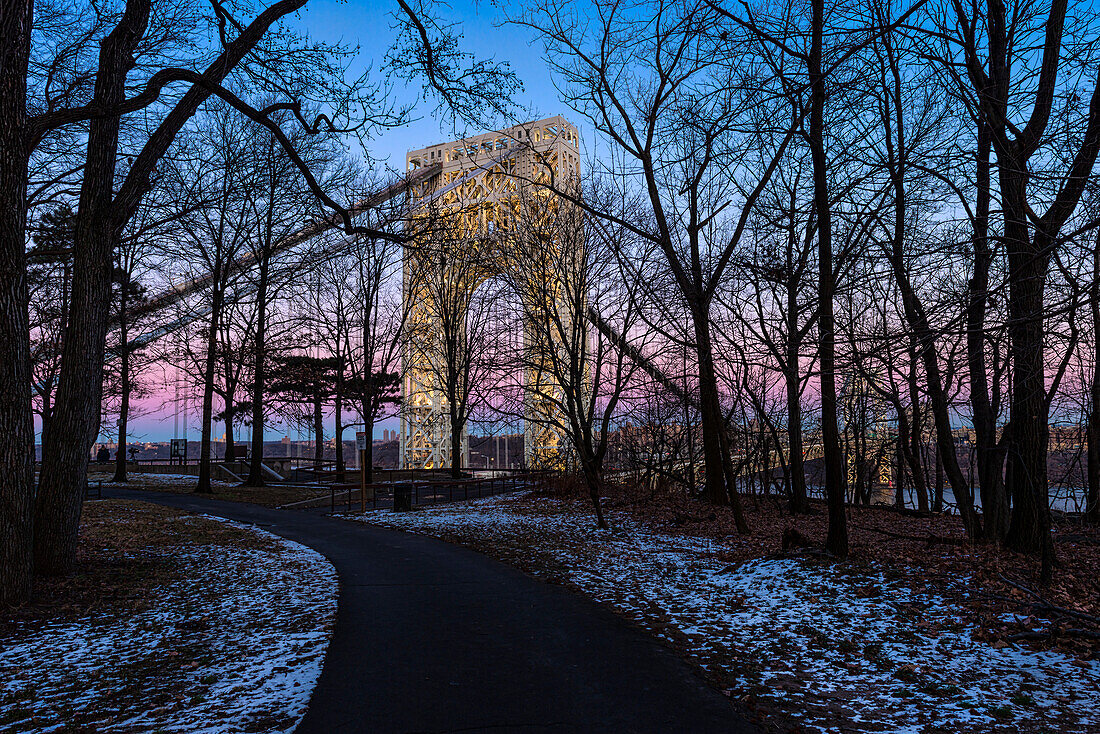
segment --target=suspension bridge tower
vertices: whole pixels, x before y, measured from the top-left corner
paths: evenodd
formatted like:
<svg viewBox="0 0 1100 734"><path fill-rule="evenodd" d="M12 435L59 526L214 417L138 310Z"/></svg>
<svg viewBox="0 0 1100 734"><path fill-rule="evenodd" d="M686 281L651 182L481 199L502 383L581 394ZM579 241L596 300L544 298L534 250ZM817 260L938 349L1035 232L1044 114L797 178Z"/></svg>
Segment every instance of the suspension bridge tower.
<svg viewBox="0 0 1100 734"><path fill-rule="evenodd" d="M443 313L439 294L467 306L479 284L496 275L528 266L515 244L521 234L520 216L530 214L530 201L554 198L549 189L580 185L578 130L559 115L495 132L426 147L406 154L410 181L418 171L437 168L438 172L409 187L409 239L403 257L403 291L409 335L404 354L400 440L402 468L423 469L469 466L468 436L463 428L458 458L453 455L445 374L448 350L474 348L459 334L460 344L448 343L442 321L453 316ZM525 362L524 420L525 458L528 467L553 465L560 460L563 440L551 421L556 387L543 370L530 367L540 362L529 354ZM537 278L544 274L523 271L524 278ZM527 339L527 350L538 340Z"/></svg>

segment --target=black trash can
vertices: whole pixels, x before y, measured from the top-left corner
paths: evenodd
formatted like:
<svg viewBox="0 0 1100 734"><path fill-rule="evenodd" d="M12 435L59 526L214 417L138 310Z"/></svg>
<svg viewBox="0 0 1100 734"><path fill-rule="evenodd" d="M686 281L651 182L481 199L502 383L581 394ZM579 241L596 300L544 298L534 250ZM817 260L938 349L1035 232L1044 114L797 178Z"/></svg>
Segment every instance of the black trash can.
<svg viewBox="0 0 1100 734"><path fill-rule="evenodd" d="M398 484L394 486L394 491L393 512L407 512L412 510L412 486L405 484Z"/></svg>

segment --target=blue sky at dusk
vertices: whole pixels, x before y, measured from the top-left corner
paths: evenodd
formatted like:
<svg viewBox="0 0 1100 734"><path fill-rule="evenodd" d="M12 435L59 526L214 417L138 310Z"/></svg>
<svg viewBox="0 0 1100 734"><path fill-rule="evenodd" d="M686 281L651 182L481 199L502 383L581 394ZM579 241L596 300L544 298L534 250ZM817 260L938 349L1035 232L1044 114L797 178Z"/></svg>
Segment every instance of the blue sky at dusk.
<svg viewBox="0 0 1100 734"><path fill-rule="evenodd" d="M449 4L437 3L432 6L440 21L448 21L458 24L456 31L462 34L461 49L480 57L507 62L523 83L524 89L514 100L520 108L532 111L531 120L569 112L560 101L543 58L542 42L531 43L532 30L502 24L505 15L494 3L460 1ZM393 1L343 2L332 0L311 0L291 21L292 26L318 40L343 43L350 46L359 45L360 53L352 71L359 72L371 64L374 79L382 76L381 63L394 41L393 14L398 8ZM372 154L388 159L388 164L397 169L403 168L405 152L456 138L454 130L433 118L434 102L422 106L419 118L410 125L380 134L372 147ZM412 85L406 89L399 80L393 88L399 102L415 102L420 89ZM477 134L482 130L469 130L458 133Z"/></svg>

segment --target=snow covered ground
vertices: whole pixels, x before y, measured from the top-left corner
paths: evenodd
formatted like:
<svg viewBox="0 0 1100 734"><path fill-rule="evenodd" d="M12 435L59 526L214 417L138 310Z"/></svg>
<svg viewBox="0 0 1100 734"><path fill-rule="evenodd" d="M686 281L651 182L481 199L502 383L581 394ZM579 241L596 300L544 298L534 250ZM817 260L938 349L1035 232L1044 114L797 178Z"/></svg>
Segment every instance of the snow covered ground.
<svg viewBox="0 0 1100 734"><path fill-rule="evenodd" d="M570 513L561 502L500 497L408 513L372 512L361 518L366 522L458 540L473 545L574 586L598 601L608 603L674 644L746 706L799 723L807 731L928 733L939 732L1100 732L1100 663L1080 661L1060 653L1025 650L1010 643L989 644L973 638L978 628L963 609L932 590L915 590L881 569L859 569L798 558L765 558L734 565L721 561L721 543L712 540L650 533L628 518L612 516L612 531L596 531L590 516Z"/></svg>
<svg viewBox="0 0 1100 734"><path fill-rule="evenodd" d="M0 730L7 732L176 732L226 734L233 732L290 732L304 713L322 666L336 611L337 581L334 569L323 557L310 549L255 528L230 523L268 540L255 548L211 544L179 547L178 561L190 570L185 578L161 587L154 603L144 611L120 619L118 614L98 614L70 622L50 624L0 638ZM183 516L169 522L196 522L196 516Z"/></svg>

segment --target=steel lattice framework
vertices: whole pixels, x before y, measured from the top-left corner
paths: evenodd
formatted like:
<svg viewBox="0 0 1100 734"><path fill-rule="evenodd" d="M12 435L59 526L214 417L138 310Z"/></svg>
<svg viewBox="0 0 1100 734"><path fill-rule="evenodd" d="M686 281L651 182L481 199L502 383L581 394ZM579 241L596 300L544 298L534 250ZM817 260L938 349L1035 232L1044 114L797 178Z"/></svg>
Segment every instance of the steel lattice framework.
<svg viewBox="0 0 1100 734"><path fill-rule="evenodd" d="M469 138L430 146L406 154L410 181L420 170L441 166L439 172L409 187L412 235L405 249L403 279L410 335L405 352L400 442L402 467L417 469L452 467L453 463L448 403L441 376L446 346L440 341L442 315L427 292L429 285L439 291L449 290L458 303L467 303L479 285L493 275L525 265L512 243L522 236L517 230L518 216L532 197L547 197L548 183L573 185L580 180L578 130L560 115ZM556 387L538 367L539 357L527 360L524 414L525 458L529 467L554 463L561 446L561 437L550 425ZM468 466L468 436L462 431L460 466ZM524 278L541 277L539 273L522 272ZM534 342L526 334L528 350Z"/></svg>

